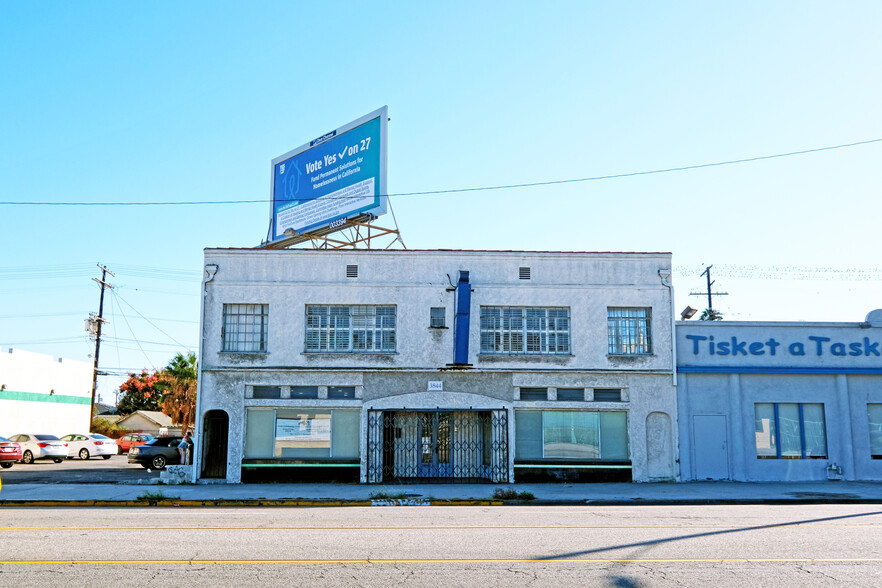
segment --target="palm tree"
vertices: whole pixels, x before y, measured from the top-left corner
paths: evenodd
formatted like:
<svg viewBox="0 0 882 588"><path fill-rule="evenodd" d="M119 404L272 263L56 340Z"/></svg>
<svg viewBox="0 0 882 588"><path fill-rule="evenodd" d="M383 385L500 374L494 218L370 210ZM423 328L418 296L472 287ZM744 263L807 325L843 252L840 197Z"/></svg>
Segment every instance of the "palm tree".
<svg viewBox="0 0 882 588"><path fill-rule="evenodd" d="M701 313L699 320L706 321L723 320L723 314L719 311L711 308L707 308Z"/></svg>
<svg viewBox="0 0 882 588"><path fill-rule="evenodd" d="M171 417L174 421L182 424L182 435L186 433L191 425L195 423L195 412L198 366L196 357L194 353L190 352L185 356L179 352L159 374L159 378L164 388L161 405L164 413Z"/></svg>

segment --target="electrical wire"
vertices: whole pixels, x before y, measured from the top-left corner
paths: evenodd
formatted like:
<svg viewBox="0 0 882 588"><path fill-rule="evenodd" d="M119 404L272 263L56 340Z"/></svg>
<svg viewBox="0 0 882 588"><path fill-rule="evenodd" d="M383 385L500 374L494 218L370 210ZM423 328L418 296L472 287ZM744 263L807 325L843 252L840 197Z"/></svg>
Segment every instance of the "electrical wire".
<svg viewBox="0 0 882 588"><path fill-rule="evenodd" d="M616 179L648 175L668 173L739 164L795 156L867 145L882 142L882 138L789 152L745 158L675 167L579 178L477 187L409 192L380 195L380 197L419 196L525 188ZM122 202L39 202L17 201L0 201L0 205L13 206L172 206L217 205L269 203L268 199L251 200L201 201ZM360 199L364 196L323 196L324 200Z"/></svg>

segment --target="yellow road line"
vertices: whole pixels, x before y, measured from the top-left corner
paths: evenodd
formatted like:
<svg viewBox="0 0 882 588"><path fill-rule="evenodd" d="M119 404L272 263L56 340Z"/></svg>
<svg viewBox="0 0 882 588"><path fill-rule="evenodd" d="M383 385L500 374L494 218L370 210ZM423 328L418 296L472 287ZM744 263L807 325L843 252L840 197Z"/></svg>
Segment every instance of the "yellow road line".
<svg viewBox="0 0 882 588"><path fill-rule="evenodd" d="M581 558L563 559L454 559L334 559L292 560L34 560L0 561L0 565L232 565L278 565L353 564L449 564L453 563L476 564L509 564L514 563L537 564L568 564L572 563L595 564L618 563L881 563L882 558L657 558L635 559L585 559Z"/></svg>
<svg viewBox="0 0 882 588"><path fill-rule="evenodd" d="M254 531L295 530L299 531L320 530L485 530L491 529L510 530L524 529L529 530L545 529L550 530L647 529L753 529L755 527L742 527L718 525L623 525L619 526L603 525L455 525L372 526L365 526L102 526L0 527L0 531L38 531L55 530L59 531L108 530L183 530L188 531L211 530L237 530ZM828 528L846 528L869 529L882 528L882 525L871 524L861 525L835 525L831 524L817 525L810 523L793 523L787 528L808 526Z"/></svg>

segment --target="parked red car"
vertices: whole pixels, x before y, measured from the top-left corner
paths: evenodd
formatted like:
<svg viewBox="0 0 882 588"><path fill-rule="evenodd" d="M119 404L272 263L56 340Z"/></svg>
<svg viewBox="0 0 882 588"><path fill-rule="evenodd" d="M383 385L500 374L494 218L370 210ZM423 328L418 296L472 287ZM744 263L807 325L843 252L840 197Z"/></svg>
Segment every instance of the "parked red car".
<svg viewBox="0 0 882 588"><path fill-rule="evenodd" d="M0 467L5 468L10 468L16 462L22 460L22 452L21 447L18 443L12 442L4 437L0 437Z"/></svg>
<svg viewBox="0 0 882 588"><path fill-rule="evenodd" d="M129 433L116 440L119 454L126 453L130 450L131 447L140 446L144 445L155 438L151 435L143 433Z"/></svg>

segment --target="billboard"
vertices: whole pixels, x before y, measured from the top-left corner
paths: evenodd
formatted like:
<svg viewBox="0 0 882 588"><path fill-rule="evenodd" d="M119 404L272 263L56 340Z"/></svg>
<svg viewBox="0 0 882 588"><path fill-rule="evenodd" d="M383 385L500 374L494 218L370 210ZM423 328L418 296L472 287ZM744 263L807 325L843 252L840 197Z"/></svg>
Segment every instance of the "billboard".
<svg viewBox="0 0 882 588"><path fill-rule="evenodd" d="M377 215L386 213L386 153L387 107L384 106L368 115L323 135L298 148L272 160L270 242L285 238L285 231L291 229L301 234L335 224L343 225L346 219L365 212Z"/></svg>

